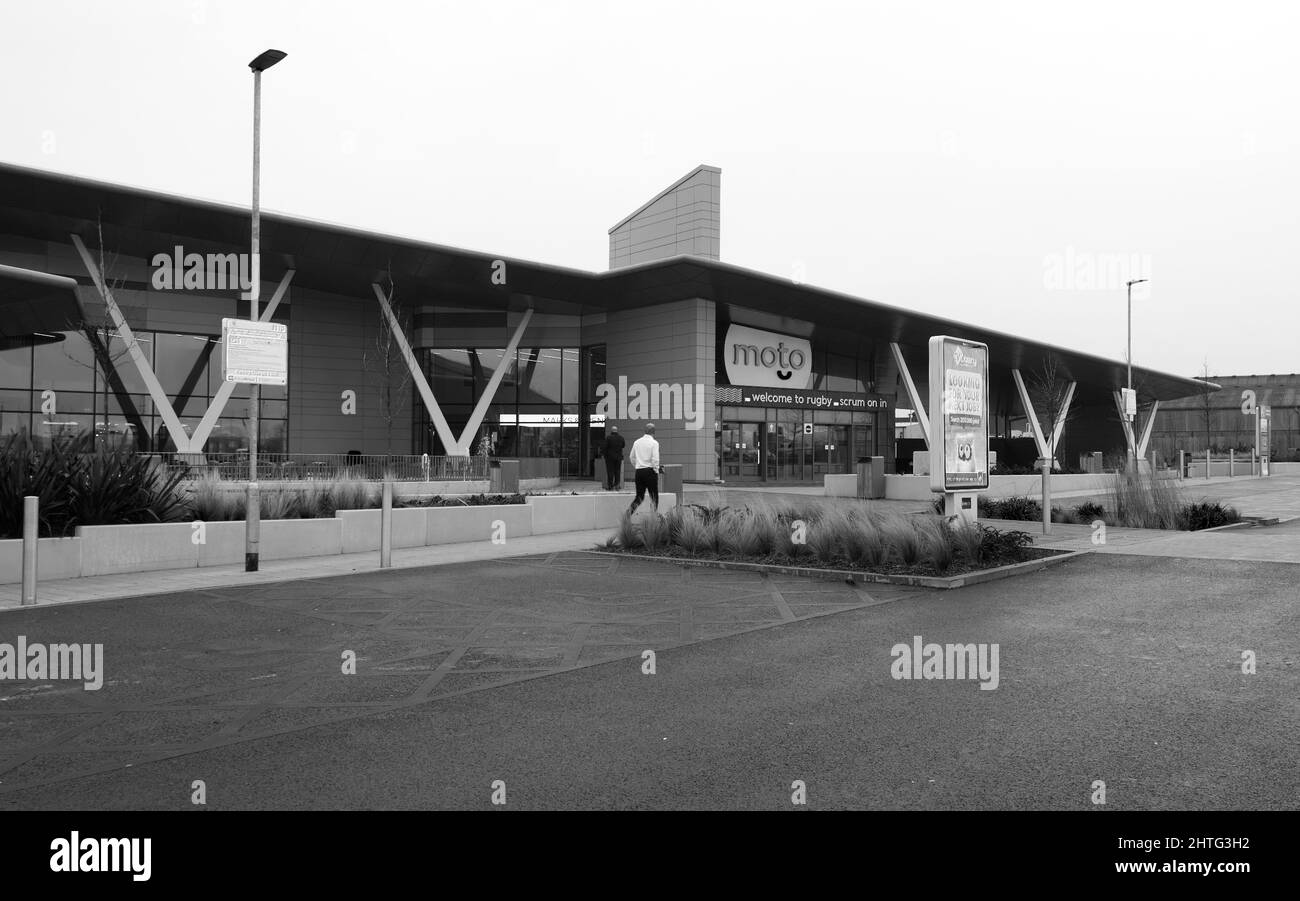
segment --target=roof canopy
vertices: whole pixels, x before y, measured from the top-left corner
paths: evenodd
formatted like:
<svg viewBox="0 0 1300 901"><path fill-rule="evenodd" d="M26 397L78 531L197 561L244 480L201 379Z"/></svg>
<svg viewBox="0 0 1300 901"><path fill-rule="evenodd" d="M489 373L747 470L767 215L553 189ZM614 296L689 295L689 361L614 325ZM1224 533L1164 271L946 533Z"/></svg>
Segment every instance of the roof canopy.
<svg viewBox="0 0 1300 901"><path fill-rule="evenodd" d="M262 277L276 280L287 267L297 270L293 284L373 302L370 286L391 271L399 290L424 302L495 309L521 309L530 305L542 312L586 313L627 309L694 298L813 321L818 333L832 341L851 336L904 344L910 360L920 362L931 335L947 334L987 343L995 366L1036 370L1048 355L1056 358L1062 375L1079 381L1081 393L1094 401L1126 383L1126 364L975 326L813 287L717 261L685 256L599 273L507 258L508 286L492 285L494 255L271 213L262 213ZM225 253L248 246L249 209L0 163L0 233L66 244L72 232L94 246L102 226L105 246L118 253L148 259L181 243L188 253ZM51 291L66 303L70 280L35 282L41 294L14 294L5 309L5 335L11 327L34 331L60 328L67 315L31 317ZM1135 366L1134 381L1143 400L1167 400L1203 392L1203 382Z"/></svg>

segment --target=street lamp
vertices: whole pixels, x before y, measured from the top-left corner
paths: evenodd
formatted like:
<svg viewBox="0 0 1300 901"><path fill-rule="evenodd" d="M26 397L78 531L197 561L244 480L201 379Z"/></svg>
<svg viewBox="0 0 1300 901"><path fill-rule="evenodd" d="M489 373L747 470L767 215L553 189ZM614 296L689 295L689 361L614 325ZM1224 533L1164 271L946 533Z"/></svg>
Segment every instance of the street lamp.
<svg viewBox="0 0 1300 901"><path fill-rule="evenodd" d="M250 320L259 321L260 275L260 103L262 72L284 59L287 53L269 48L249 63L254 79L253 146L253 178L252 182ZM260 385L254 382L250 387L249 410L249 481L246 498L246 554L245 567L247 572L256 572L259 567L259 545L260 519L257 479L257 462Z"/></svg>
<svg viewBox="0 0 1300 901"><path fill-rule="evenodd" d="M1147 282L1147 278L1127 280L1128 337L1127 342L1127 388L1126 405L1128 396L1132 396L1132 317L1131 313L1132 305L1132 287L1136 284ZM1134 463L1136 467L1136 445L1130 448ZM1134 409L1136 409L1136 402L1134 398ZM1134 420L1130 418L1130 423Z"/></svg>

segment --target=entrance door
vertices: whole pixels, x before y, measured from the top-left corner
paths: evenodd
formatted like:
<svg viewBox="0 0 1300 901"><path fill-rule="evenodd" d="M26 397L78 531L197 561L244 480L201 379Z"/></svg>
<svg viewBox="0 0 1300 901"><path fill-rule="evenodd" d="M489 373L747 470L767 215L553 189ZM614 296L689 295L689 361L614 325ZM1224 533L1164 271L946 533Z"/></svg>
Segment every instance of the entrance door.
<svg viewBox="0 0 1300 901"><path fill-rule="evenodd" d="M720 441L721 474L722 478L751 479L760 479L760 466L762 458L763 423L723 421L721 430Z"/></svg>

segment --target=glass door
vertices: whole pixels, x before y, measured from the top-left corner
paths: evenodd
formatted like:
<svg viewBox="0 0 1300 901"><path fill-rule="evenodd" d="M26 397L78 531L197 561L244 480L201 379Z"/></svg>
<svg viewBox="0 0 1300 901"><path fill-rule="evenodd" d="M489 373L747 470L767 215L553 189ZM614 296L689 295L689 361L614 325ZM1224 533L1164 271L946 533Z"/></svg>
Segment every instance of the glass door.
<svg viewBox="0 0 1300 901"><path fill-rule="evenodd" d="M723 421L720 435L720 445L721 475L723 479L760 479L762 457L763 423Z"/></svg>

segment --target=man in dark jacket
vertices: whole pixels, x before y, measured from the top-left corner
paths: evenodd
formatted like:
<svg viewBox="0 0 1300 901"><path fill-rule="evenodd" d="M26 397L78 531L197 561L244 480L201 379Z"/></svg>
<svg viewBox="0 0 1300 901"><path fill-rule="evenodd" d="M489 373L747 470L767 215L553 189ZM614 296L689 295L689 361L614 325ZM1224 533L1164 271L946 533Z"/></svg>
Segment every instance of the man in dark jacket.
<svg viewBox="0 0 1300 901"><path fill-rule="evenodd" d="M606 490L613 490L621 484L625 444L624 438L619 434L616 426L611 426L603 448L603 454L606 470Z"/></svg>

